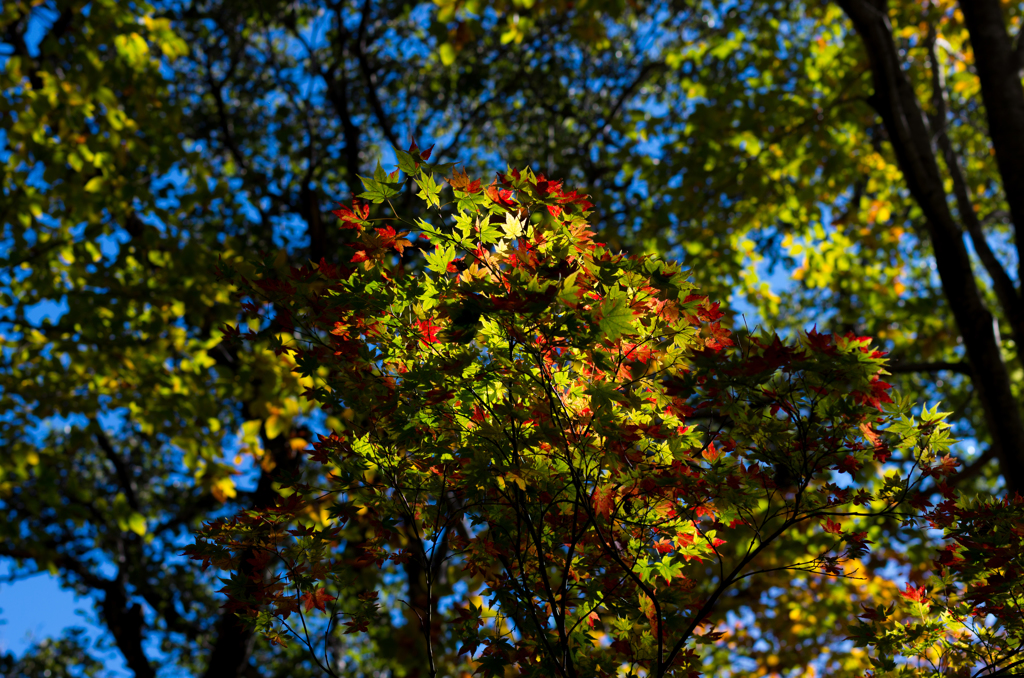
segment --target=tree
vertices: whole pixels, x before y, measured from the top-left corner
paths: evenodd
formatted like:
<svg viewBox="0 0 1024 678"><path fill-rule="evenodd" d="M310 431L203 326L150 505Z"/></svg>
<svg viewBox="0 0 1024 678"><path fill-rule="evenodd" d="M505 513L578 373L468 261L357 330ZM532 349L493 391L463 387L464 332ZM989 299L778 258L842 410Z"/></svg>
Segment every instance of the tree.
<svg viewBox="0 0 1024 678"><path fill-rule="evenodd" d="M288 362L259 349L238 352L223 344L217 328L236 312L227 301L233 290L210 277L217 260L256 250L274 250L281 265L320 252L333 257L341 239L320 219L326 191L358 186L356 174L372 164L379 142L408 132L406 111L420 111L414 127L440 137L448 127L460 130L446 150L458 149L466 130L486 122L501 93L521 73L515 61L502 59L497 42L469 78L434 56L435 34L423 31L420 16L380 3L322 6L287 3L213 3L166 6L57 2L4 4L4 120L5 124L4 220L6 319L2 391L5 405L2 499L6 525L3 555L13 561L15 577L56 570L61 582L96 600L96 619L138 676L156 672L153 646L186 672L221 676L257 670L298 672L295 658L259 643L218 609L217 584L173 557L191 527L210 517L272 502L275 478L288 467L309 426ZM64 642L39 653L58 671L61 662L86 665L84 657L51 658L53 650L75 654L81 646ZM332 19L327 43L303 43L316 19ZM383 669L365 664L365 671L402 669L403 652L382 651ZM305 90L291 78L297 68L322 83ZM57 321L38 321L37 310L56 307ZM506 83L491 89L496 67ZM390 630L389 643L401 641L401 629ZM394 52L418 39L423 48Z"/></svg>
<svg viewBox="0 0 1024 678"><path fill-rule="evenodd" d="M557 21L586 25L601 11L612 17L599 32L577 32L579 50L598 69L574 68L560 107L563 155L546 170L576 177L605 196L599 207L636 226L636 234L617 234L642 246L677 247L716 263L699 271L704 287L728 293L740 283L762 318L818 316L823 306L834 310L833 324L891 340L897 372L914 376L903 385L953 399L963 432L989 445L969 478L997 459L1007 489L1019 489L1024 443L1014 362L1021 281L1013 259L1014 231L1024 212L1018 205L1024 101L1020 75L1021 42L1010 35L1021 24L1021 3L891 2L857 1L823 4L763 4L594 3L580 9L564 4L444 3L440 16L481 30L486 6L499 13L495 31L516 23L516 38L550 30ZM616 37L614 74L631 85L621 91L621 115L602 120L587 111L588 94L610 79L602 70L609 34ZM603 164L585 175L569 140L577 124L592 122L586 141L597 144ZM787 268L800 286L779 295L760 285L764 261Z"/></svg>
<svg viewBox="0 0 1024 678"><path fill-rule="evenodd" d="M593 227L613 250L668 251L690 268L702 292L723 301L723 324L739 327L736 298L781 333L817 326L875 336L893 353L892 377L912 399L947 401L958 437L980 442L960 485L987 493L1002 488L987 427L949 308L931 270L930 239L881 119L869 106L871 62L839 5L627 3L438 4L236 2L164 4L4 3L4 78L5 313L3 463L4 545L23 573L49 569L96 600L99 621L113 625L144 610L143 632L116 641L143 674L165 663L190 673L316 671L295 649L269 648L219 613L218 583L170 555L185 541L190 524L274 502L274 484L320 419L306 416L288 360L259 348L231 351L216 329L235 316L230 287L209 275L218 260L266 250L282 268L347 252L350 233L330 227L330 200L363 190L356 175L369 176L383 144L411 137L438 141L433 158L460 161L474 175L502 160L567 178L593 196ZM819 598L815 580L802 589L781 573L724 600L737 614L779 619L760 639L734 628L736 647L768 671L800 666L841 641L863 598L901 599L882 579L847 580L845 594ZM966 25L949 3L928 8L949 93L948 131L996 258L1015 281L1002 179L993 163ZM923 531L892 522L875 535L871 572L897 562L922 582L934 548ZM893 4L893 36L919 102L931 102L931 80L918 5ZM351 672L404 672L406 626L380 630L387 642ZM354 584L410 599L421 594L413 561L386 584L371 564ZM769 263L800 278L785 290L761 286ZM35 321L41 303L67 304L67 313L51 325ZM867 660L847 654L831 668L858 676ZM986 275L977 282L990 309L1000 304ZM1019 5L1004 6L1011 31L1019 21ZM33 48L32 21L44 28L38 52ZM79 651L66 642L39 654ZM415 218L413 190L403 213Z"/></svg>
<svg viewBox="0 0 1024 678"><path fill-rule="evenodd" d="M268 503L275 471L268 457L266 478L250 492L239 493L232 478L238 473L224 453L242 420L277 420L278 433L250 429L250 439L266 434L269 449L284 464L297 403L287 367L264 352L234 353L222 346L216 327L234 317L229 290L212 273L219 259L246 247L246 239L223 238L219 222L204 211L212 201L220 204L219 216L229 220L239 206L179 136L181 117L160 69L185 52L185 44L149 6L109 2L61 2L39 8L37 3L4 3L0 28L10 52L3 67L0 112L4 121L3 196L4 301L0 403L3 458L0 462L0 551L15 578L48 571L57 573L62 584L94 599L96 616L136 677L157 674L152 642L187 671L220 676L236 673L250 662L251 638L228 614L220 622L215 586L175 556L186 537L209 513ZM67 666L95 669L88 645L73 638L41 645L12 668L40 675ZM50 24L36 46L29 43L33 21ZM40 306L60 318L37 317Z"/></svg>
<svg viewBox="0 0 1024 678"><path fill-rule="evenodd" d="M388 611L377 610L378 590L349 593L353 565L416 562L423 578L423 599L382 601L410 608L423 635L422 675L453 675L462 663L482 675L674 675L700 675L709 646L723 648L719 602L744 580L781 570L828 578L856 577L872 532L895 515L910 523L929 495L918 492L925 477L941 481L955 470L945 415L925 410L919 422L908 417L909 401L889 398L881 356L864 337L806 334L796 347L767 334L730 337L717 306L697 294L676 264L612 253L588 231L586 197L528 170L509 170L488 187L455 170L450 201L416 149L396 151L401 167L435 213L412 223L359 202L335 211L354 238L351 262L294 267L287 275L266 266L237 280L259 327L278 331L280 353L292 353L312 399L344 420L310 450L327 474L320 483L293 482L275 507L209 524L191 557L237 571L226 589L235 608L277 643L298 639L332 676L341 663L328 641L333 624L363 635ZM880 668L895 669L894 651L928 662L938 650L944 667L1003 669L1023 650L1017 576L989 579L1017 557L1001 540L1022 509L1016 504L953 508L950 500L927 515L955 528L961 543L945 550L945 592L960 616L977 619L1002 609L999 625L973 629L944 617L882 631L868 622L857 628L857 640L881 646ZM875 494L858 488L866 472L896 453L915 459L910 478L892 472ZM402 192L400 173L376 172L360 197L388 207ZM956 575L971 561L967 582L989 581L1000 593L976 610L980 589L958 591ZM408 273L404 256L419 241L428 271ZM925 589L908 586L903 594L924 618ZM323 646L310 630L313 610L325 612ZM241 563L272 564L273 577L251 576ZM869 622L884 622L894 611L866 606ZM988 561L956 551L967 543Z"/></svg>

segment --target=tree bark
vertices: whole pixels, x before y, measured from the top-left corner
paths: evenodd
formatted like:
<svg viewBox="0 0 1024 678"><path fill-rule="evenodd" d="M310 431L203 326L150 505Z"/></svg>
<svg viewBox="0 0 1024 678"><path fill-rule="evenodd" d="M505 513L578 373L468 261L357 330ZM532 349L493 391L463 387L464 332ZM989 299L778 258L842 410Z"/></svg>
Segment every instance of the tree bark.
<svg viewBox="0 0 1024 678"><path fill-rule="evenodd" d="M1021 80L1019 63L1006 27L1002 6L998 0L961 0L959 4L968 30L991 139L1013 223L1018 235L1024 227L1024 87ZM1024 250L1024 243L1017 237L1018 257Z"/></svg>
<svg viewBox="0 0 1024 678"><path fill-rule="evenodd" d="M917 97L901 66L884 0L837 0L840 6L852 21L869 57L874 87L871 103L882 119L909 189L924 213L943 290L957 323L974 376L972 384L983 408L985 420L1000 462L1001 472L1010 491L1024 491L1024 421L1013 395L1008 374L995 333L993 316L984 304L963 239L963 231L949 210L943 180L932 144L932 135Z"/></svg>
<svg viewBox="0 0 1024 678"><path fill-rule="evenodd" d="M143 632L145 623L141 606L137 604L130 605L123 585L124 573L122 570L117 581L111 582L105 588L105 595L100 607L103 620L113 636L117 647L125 658L125 662L136 678L154 678L156 673L143 648L144 633Z"/></svg>
<svg viewBox="0 0 1024 678"><path fill-rule="evenodd" d="M254 633L232 611L225 611L218 622L216 640L203 678L240 678L246 671L255 641ZM276 465L272 471L263 471L254 494L252 508L258 510L273 506L279 495L272 485L284 476L294 472L298 466L299 456L286 445L287 436L281 436L267 444L268 452L272 454ZM241 573L247 577L253 574L252 565L248 562L253 555L251 551L241 557Z"/></svg>

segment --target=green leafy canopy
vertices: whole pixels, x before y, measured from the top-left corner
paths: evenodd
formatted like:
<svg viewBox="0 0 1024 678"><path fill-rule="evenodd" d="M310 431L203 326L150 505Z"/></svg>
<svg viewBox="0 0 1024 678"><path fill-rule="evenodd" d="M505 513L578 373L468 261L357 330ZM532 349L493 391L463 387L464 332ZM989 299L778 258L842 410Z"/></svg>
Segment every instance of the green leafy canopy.
<svg viewBox="0 0 1024 678"><path fill-rule="evenodd" d="M386 195L363 195L375 204L338 208L343 228L355 231L350 262L296 267L284 278L269 266L234 278L261 324L281 330L278 352L293 353L302 378L313 381L307 395L337 417L333 431L309 451L327 474L324 484L294 483L276 507L212 523L189 553L194 558L232 568L244 552L280 562L279 576L257 590L229 584L232 605L279 643L291 634L313 650L318 643L288 619L316 608L352 634L364 633L381 614L375 589L341 604L331 593L359 567L417 563L425 579L426 601L405 601L420 622L430 674L463 661L482 675L503 675L509 666L522 675L699 675L705 647L723 643L716 603L754 577L781 569L836 580L858 576L855 562L869 551L868 529L892 518L918 520L913 502L924 480L953 473L948 428L936 412L910 418L908 401L890 398L883 357L864 337L806 333L795 346L770 335L733 335L722 326L719 307L697 293L679 266L656 257L614 254L587 229L588 199L533 171L509 169L486 187L457 170L448 181L455 202L441 202L433 188L422 197L435 208L430 217L406 224ZM914 458L916 470L909 478L892 473L876 493L857 488L893 454ZM405 159L406 180L436 187L429 165ZM444 579L449 612L441 614L430 602ZM421 250L426 269L409 268L406 256ZM334 660L325 648L317 660L329 672Z"/></svg>

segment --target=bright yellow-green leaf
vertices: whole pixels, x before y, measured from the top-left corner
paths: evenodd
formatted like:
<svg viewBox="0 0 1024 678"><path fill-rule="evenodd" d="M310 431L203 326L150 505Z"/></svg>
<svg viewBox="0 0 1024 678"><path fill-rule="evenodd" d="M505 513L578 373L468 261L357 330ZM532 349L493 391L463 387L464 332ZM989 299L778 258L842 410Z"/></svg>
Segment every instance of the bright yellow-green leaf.
<svg viewBox="0 0 1024 678"><path fill-rule="evenodd" d="M143 536L147 530L147 522L144 516L138 512L132 512L128 518L128 526L130 530L140 536Z"/></svg>
<svg viewBox="0 0 1024 678"><path fill-rule="evenodd" d="M439 49L439 56L443 65L448 66L452 65L455 61L456 57L456 53L454 47L448 42L444 42Z"/></svg>

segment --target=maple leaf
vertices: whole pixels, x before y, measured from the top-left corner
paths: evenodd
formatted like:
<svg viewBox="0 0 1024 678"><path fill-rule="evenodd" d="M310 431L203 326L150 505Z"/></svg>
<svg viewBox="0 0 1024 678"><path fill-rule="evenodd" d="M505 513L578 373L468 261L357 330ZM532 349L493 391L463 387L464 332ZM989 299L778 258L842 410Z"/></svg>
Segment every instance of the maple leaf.
<svg viewBox="0 0 1024 678"><path fill-rule="evenodd" d="M926 587L922 586L918 588L911 585L910 582L907 582L905 591L900 591L900 596L915 603L928 604L926 597Z"/></svg>
<svg viewBox="0 0 1024 678"><path fill-rule="evenodd" d="M405 231L401 232L396 232L392 226L388 225L382 228L375 228L376 239L379 247L384 248L393 248L400 254L404 253L404 248L412 246L411 242L403 237L409 234Z"/></svg>
<svg viewBox="0 0 1024 678"><path fill-rule="evenodd" d="M331 212L342 220L341 228L352 229L356 229L366 224L370 209L369 204L364 204L357 200L353 200L351 209L339 203L339 208Z"/></svg>
<svg viewBox="0 0 1024 678"><path fill-rule="evenodd" d="M610 516L614 508L616 491L615 487L610 487L603 490L600 488L595 489L593 495L593 502L595 510L598 514L606 518Z"/></svg>
<svg viewBox="0 0 1024 678"><path fill-rule="evenodd" d="M369 627L369 620L361 619L358 619L343 623L347 628L344 632L344 634L354 634L368 631Z"/></svg>
<svg viewBox="0 0 1024 678"><path fill-rule="evenodd" d="M877 448L881 445L881 438L873 429L870 423L864 422L859 425L859 429L872 445Z"/></svg>
<svg viewBox="0 0 1024 678"><path fill-rule="evenodd" d="M460 190L467 193L474 193L479 192L481 184L481 180L470 180L467 172L457 169L453 169L452 177L446 179L453 189Z"/></svg>
<svg viewBox="0 0 1024 678"><path fill-rule="evenodd" d="M421 334L421 340L428 344L438 343L440 341L437 336L438 332L441 328L431 319L427 319L425 320L417 321L416 324Z"/></svg>
<svg viewBox="0 0 1024 678"><path fill-rule="evenodd" d="M498 188L496 181L487 187L485 193L494 203L502 207L511 208L515 206L515 202L511 200L513 194L512 190Z"/></svg>
<svg viewBox="0 0 1024 678"><path fill-rule="evenodd" d="M848 473L852 475L862 467L861 463L852 455L847 455L834 466L834 470Z"/></svg>
<svg viewBox="0 0 1024 678"><path fill-rule="evenodd" d="M719 458L720 452L716 448L714 442L709 442L706 448L702 449L702 457L708 461L713 463Z"/></svg>
<svg viewBox="0 0 1024 678"><path fill-rule="evenodd" d="M842 527L839 522L835 522L827 518L824 527L825 532L831 534L835 534L837 535L842 533Z"/></svg>
<svg viewBox="0 0 1024 678"><path fill-rule="evenodd" d="M619 296L606 298L600 308L599 325L602 332L611 340L616 339L624 334L631 332L634 315L625 297Z"/></svg>
<svg viewBox="0 0 1024 678"><path fill-rule="evenodd" d="M674 550L673 543L669 540L664 538L653 544L653 547L657 553L662 554L668 553Z"/></svg>
<svg viewBox="0 0 1024 678"><path fill-rule="evenodd" d="M309 611L315 608L321 611L326 611L326 604L335 600L337 597L328 594L324 588L318 588L312 592L304 594L301 599L306 611Z"/></svg>
<svg viewBox="0 0 1024 678"><path fill-rule="evenodd" d="M829 334L821 334L816 331L816 324L811 330L806 333L807 340L811 348L816 351L829 355L834 355L837 350L833 335Z"/></svg>

